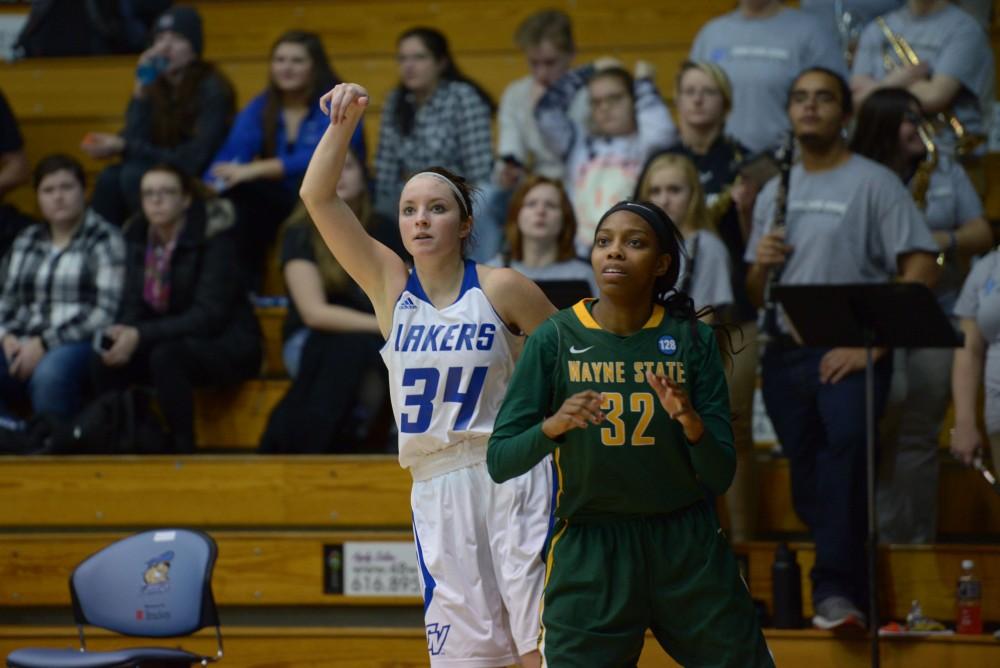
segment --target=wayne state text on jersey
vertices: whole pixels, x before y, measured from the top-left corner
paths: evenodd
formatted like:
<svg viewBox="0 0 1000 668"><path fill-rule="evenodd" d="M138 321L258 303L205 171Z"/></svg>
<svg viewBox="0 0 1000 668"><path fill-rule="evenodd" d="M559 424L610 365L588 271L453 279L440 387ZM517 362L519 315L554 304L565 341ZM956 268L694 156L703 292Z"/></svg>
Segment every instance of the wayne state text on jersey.
<svg viewBox="0 0 1000 668"><path fill-rule="evenodd" d="M632 376L626 379L626 361L614 361L606 362L598 361L568 360L568 377L570 382L595 383L646 383L646 372L650 371L659 376L665 376L678 383L685 384L685 376L684 363L679 361L635 361L631 363Z"/></svg>
<svg viewBox="0 0 1000 668"><path fill-rule="evenodd" d="M447 325L426 325L414 324L407 327L403 324L397 325L393 341L393 350L401 352L425 352L429 351L440 352L463 351L487 351L492 349L496 332L496 325L489 323L459 323Z"/></svg>

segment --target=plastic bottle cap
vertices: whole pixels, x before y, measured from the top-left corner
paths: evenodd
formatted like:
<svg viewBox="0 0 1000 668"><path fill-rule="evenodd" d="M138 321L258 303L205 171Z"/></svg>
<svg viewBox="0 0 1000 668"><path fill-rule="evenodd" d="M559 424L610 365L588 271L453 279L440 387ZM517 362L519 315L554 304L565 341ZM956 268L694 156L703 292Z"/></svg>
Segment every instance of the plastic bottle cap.
<svg viewBox="0 0 1000 668"><path fill-rule="evenodd" d="M962 569L966 570L970 570L974 567L974 563L972 560L966 559L961 562L961 565Z"/></svg>

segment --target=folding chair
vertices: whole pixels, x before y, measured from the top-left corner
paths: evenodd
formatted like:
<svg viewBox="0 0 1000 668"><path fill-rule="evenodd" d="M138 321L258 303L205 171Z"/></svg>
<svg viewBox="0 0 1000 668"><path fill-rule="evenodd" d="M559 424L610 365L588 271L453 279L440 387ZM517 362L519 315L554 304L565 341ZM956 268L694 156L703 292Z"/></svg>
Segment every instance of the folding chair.
<svg viewBox="0 0 1000 668"><path fill-rule="evenodd" d="M70 590L80 643L80 649L25 648L14 651L6 659L9 668L126 668L142 666L171 667L197 664L205 666L222 658L223 652L219 618L211 587L211 578L217 555L216 543L203 532L179 529L167 529L144 532L119 540L89 557L75 568L70 578ZM215 626L217 649L215 656L196 654L177 648L148 647L102 652L87 652L84 625L99 627L125 635L152 638L166 638L187 636L207 626Z"/></svg>

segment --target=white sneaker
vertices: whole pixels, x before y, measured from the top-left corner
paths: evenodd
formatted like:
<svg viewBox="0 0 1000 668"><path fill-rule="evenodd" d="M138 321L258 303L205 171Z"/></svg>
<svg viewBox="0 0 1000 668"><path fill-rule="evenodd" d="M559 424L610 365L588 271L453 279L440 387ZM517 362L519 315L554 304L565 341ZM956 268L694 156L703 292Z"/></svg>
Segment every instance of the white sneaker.
<svg viewBox="0 0 1000 668"><path fill-rule="evenodd" d="M815 604L815 614L812 620L813 626L819 629L830 630L847 627L856 627L862 629L866 628L866 616L848 599L841 596L831 596Z"/></svg>

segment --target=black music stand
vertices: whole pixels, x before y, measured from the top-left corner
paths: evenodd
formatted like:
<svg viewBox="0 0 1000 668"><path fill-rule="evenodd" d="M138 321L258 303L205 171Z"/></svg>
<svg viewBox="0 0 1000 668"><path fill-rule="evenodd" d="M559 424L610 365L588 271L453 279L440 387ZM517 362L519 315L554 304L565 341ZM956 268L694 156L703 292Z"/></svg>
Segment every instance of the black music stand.
<svg viewBox="0 0 1000 668"><path fill-rule="evenodd" d="M866 351L865 407L866 411L866 453L868 517L869 630L871 641L871 666L879 666L879 634L877 559L878 547L876 500L874 381L874 366L872 352L873 347L906 348L953 348L963 346L962 339L942 310L930 289L920 283L892 283L888 284L867 284L774 286L772 294L775 301L781 305L804 345L811 347L864 347Z"/></svg>

